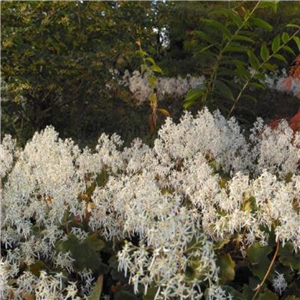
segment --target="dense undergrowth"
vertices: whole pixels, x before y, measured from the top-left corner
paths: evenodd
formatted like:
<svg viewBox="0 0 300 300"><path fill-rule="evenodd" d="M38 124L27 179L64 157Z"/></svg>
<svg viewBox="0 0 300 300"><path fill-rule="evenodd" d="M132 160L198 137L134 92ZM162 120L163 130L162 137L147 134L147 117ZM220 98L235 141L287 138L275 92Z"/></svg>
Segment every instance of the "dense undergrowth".
<svg viewBox="0 0 300 300"><path fill-rule="evenodd" d="M14 140L7 136L3 139L1 151L2 197L1 235L2 251L1 274L1 298L9 299L99 299L100 295L105 299L208 299L299 299L300 239L299 227L300 187L299 166L300 134L293 132L284 120L274 131L257 120L247 139L234 119L227 120L216 111L213 115L205 109L194 117L187 113L177 125L170 119L162 126L152 148L135 139L130 147L123 147L119 136L102 135L95 149L80 149L71 139L61 140L52 126L35 134L23 149L16 148Z"/></svg>
<svg viewBox="0 0 300 300"><path fill-rule="evenodd" d="M69 2L6 2L0 6L4 9L2 26L3 80L1 167L1 260L0 299L49 300L53 299L126 300L232 299L247 300L300 300L300 148L299 115L295 115L299 107L299 65L292 67L282 78L279 69L288 67L300 50L299 15L278 22L278 2L187 3L159 2ZM128 14L137 22L127 23Z"/></svg>

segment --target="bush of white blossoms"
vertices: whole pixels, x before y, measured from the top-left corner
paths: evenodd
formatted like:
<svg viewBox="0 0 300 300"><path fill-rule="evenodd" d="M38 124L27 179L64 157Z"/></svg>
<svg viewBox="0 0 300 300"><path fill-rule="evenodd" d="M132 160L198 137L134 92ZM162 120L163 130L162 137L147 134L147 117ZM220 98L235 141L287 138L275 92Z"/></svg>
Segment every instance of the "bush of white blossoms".
<svg viewBox="0 0 300 300"><path fill-rule="evenodd" d="M175 100L185 98L189 90L199 87L205 83L205 76L195 77L188 75L185 77L163 77L161 76L157 78L157 94L158 100L164 100L166 95ZM119 80L119 84L128 87L132 94L132 95L136 102L140 104L149 100L149 98L153 90L149 81L149 74L146 73L142 74L136 70L131 73L126 70L123 77ZM284 93L289 93L295 96L300 95L300 80L287 75L286 70L284 69L280 71L275 71L265 76L265 80L260 83L265 84L268 89ZM120 76L117 70L111 72L114 78ZM284 84L288 77L290 81L289 87ZM251 72L254 71L250 69Z"/></svg>
<svg viewBox="0 0 300 300"><path fill-rule="evenodd" d="M179 124L175 124L169 118L159 132L152 148L136 139L129 148L122 148L122 142L117 135L110 136L102 135L94 152L87 148L81 150L71 139L61 140L53 127L48 127L33 136L23 149L16 149L14 140L9 136L4 137L1 147L2 204L1 211L1 239L3 255L1 261L1 299L23 299L34 293L36 299L84 299L90 294L96 272L90 266L77 272L80 284L69 277L78 267L71 252L60 251L57 245L74 238L83 243L90 237L95 235L106 241L123 241L122 248L117 250L118 266L130 280L136 293L141 289L146 295L150 288L154 299L231 299L231 295L222 286L216 253L221 248L220 244L235 236L240 253L244 256L251 245L258 243L262 246L268 245L270 230L274 231L276 242L292 245L293 254L300 250L300 177L299 170L300 148L300 134L292 131L284 120L274 131L263 125L262 119L256 122L250 135L246 137L234 119L227 120L217 112L212 115L206 108L195 117L186 112ZM36 266L39 261L46 261L48 267L36 272L30 266ZM104 171L107 177L100 185L97 179ZM283 288L277 287L281 294ZM85 226L78 226L85 221Z"/></svg>

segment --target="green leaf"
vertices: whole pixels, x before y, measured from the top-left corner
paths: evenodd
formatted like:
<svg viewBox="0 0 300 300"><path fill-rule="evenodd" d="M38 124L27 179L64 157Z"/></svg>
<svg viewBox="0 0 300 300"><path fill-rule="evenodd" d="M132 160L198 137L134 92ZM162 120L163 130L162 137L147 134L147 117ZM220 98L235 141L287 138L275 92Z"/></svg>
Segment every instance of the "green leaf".
<svg viewBox="0 0 300 300"><path fill-rule="evenodd" d="M295 24L291 23L292 24L287 24L286 27L296 28L300 29L300 25Z"/></svg>
<svg viewBox="0 0 300 300"><path fill-rule="evenodd" d="M260 83L255 82L251 82L250 81L249 86L252 87L265 90L266 87L264 87L266 86Z"/></svg>
<svg viewBox="0 0 300 300"><path fill-rule="evenodd" d="M254 43L254 40L249 37L248 37L244 35L234 35L233 38L233 40L239 40L248 42L253 43Z"/></svg>
<svg viewBox="0 0 300 300"><path fill-rule="evenodd" d="M169 117L170 115L168 111L166 109L158 108L157 111L161 112L164 116Z"/></svg>
<svg viewBox="0 0 300 300"><path fill-rule="evenodd" d="M284 299L287 300L300 300L300 297L298 297L294 295L291 295L286 298Z"/></svg>
<svg viewBox="0 0 300 300"><path fill-rule="evenodd" d="M155 65L155 62L153 58L152 57L148 57L144 59L149 62L154 65Z"/></svg>
<svg viewBox="0 0 300 300"><path fill-rule="evenodd" d="M293 49L290 47L286 45L285 44L282 48L286 51L294 55L296 55Z"/></svg>
<svg viewBox="0 0 300 300"><path fill-rule="evenodd" d="M155 76L150 76L148 79L148 81L151 87L154 88L156 87L157 79L157 77Z"/></svg>
<svg viewBox="0 0 300 300"><path fill-rule="evenodd" d="M253 296L255 292L255 287L256 289L259 283L260 285L260 280L255 277L251 276L249 279L249 284L244 284L243 287L243 293L242 291L243 296L243 300L252 300Z"/></svg>
<svg viewBox="0 0 300 300"><path fill-rule="evenodd" d="M230 9L222 8L220 9L216 9L209 13L209 17L216 15L223 15L231 19L238 27L242 24L242 20L238 13L235 11Z"/></svg>
<svg viewBox="0 0 300 300"><path fill-rule="evenodd" d="M94 249L100 247L100 245L94 242L93 239L91 241L86 239L82 241L77 239L73 234L68 234L68 240L64 241L59 241L56 246L57 251L66 253L69 252L71 253L71 257L75 260L73 264L76 271L81 271L86 268L93 269L91 270L103 273L107 267L101 262L100 254Z"/></svg>
<svg viewBox="0 0 300 300"><path fill-rule="evenodd" d="M241 46L240 44L234 43L230 43L226 48L225 47L223 51L224 53L227 52L245 52L247 51L247 47Z"/></svg>
<svg viewBox="0 0 300 300"><path fill-rule="evenodd" d="M261 81L264 81L265 79L265 78L264 74L257 72L254 76L253 78L257 79Z"/></svg>
<svg viewBox="0 0 300 300"><path fill-rule="evenodd" d="M192 281L197 280L195 279L201 280L205 279L206 276L202 269L202 265L203 265L199 257L191 257L188 262L188 265L185 272L185 279L188 281Z"/></svg>
<svg viewBox="0 0 300 300"><path fill-rule="evenodd" d="M138 299L134 294L133 292L130 292L123 289L122 289L120 290L119 290L116 294L114 298L116 300L138 300Z"/></svg>
<svg viewBox="0 0 300 300"><path fill-rule="evenodd" d="M237 76L238 74L239 73L235 70L230 69L222 67L219 67L217 71L217 75L220 76Z"/></svg>
<svg viewBox="0 0 300 300"><path fill-rule="evenodd" d="M248 50L247 53L249 57L249 59L251 66L254 70L258 70L260 65L260 63L258 59L255 55L252 50Z"/></svg>
<svg viewBox="0 0 300 300"><path fill-rule="evenodd" d="M277 11L277 7L279 0L275 0L277 1L260 1L260 4L259 2L258 8L272 8L274 11L275 12Z"/></svg>
<svg viewBox="0 0 300 300"><path fill-rule="evenodd" d="M47 269L47 265L42 261L37 261L37 262L29 266L29 271L33 274L38 277L40 276L40 272Z"/></svg>
<svg viewBox="0 0 300 300"><path fill-rule="evenodd" d="M143 73L147 71L148 69L148 68L147 64L142 64L141 67L141 73Z"/></svg>
<svg viewBox="0 0 300 300"><path fill-rule="evenodd" d="M264 63L262 67L267 70L272 71L276 70L278 67L277 65L268 63Z"/></svg>
<svg viewBox="0 0 300 300"><path fill-rule="evenodd" d="M230 237L226 237L214 243L214 250L218 250L223 248L224 246L230 242ZM225 179L224 183L224 187L222 188L225 188L227 182ZM216 164L216 162L212 162L215 164ZM220 185L223 184L222 182Z"/></svg>
<svg viewBox="0 0 300 300"><path fill-rule="evenodd" d="M136 53L141 57L145 57L147 54L145 51L141 50L137 50Z"/></svg>
<svg viewBox="0 0 300 300"><path fill-rule="evenodd" d="M269 31L271 31L273 28L269 23L259 18L252 17L251 20L252 23L258 27L265 29Z"/></svg>
<svg viewBox="0 0 300 300"><path fill-rule="evenodd" d="M299 51L300 51L300 38L296 36L293 38L297 46Z"/></svg>
<svg viewBox="0 0 300 300"><path fill-rule="evenodd" d="M204 32L202 31L196 30L198 31L194 31L194 35L197 37L199 37L204 40L213 45L215 45L215 42L212 37L211 37Z"/></svg>
<svg viewBox="0 0 300 300"><path fill-rule="evenodd" d="M255 97L248 94L244 94L240 97L243 99L247 99L247 101L249 101L250 104L250 102L257 103L257 99Z"/></svg>
<svg viewBox="0 0 300 300"><path fill-rule="evenodd" d="M284 43L287 43L288 42L290 38L288 33L287 32L283 32L281 38Z"/></svg>
<svg viewBox="0 0 300 300"><path fill-rule="evenodd" d="M280 46L280 37L278 34L273 40L271 48L272 48L273 53L277 52Z"/></svg>
<svg viewBox="0 0 300 300"><path fill-rule="evenodd" d="M288 63L284 56L280 54L274 54L273 57L277 59L286 63L287 65Z"/></svg>
<svg viewBox="0 0 300 300"><path fill-rule="evenodd" d="M286 243L284 247L281 247L281 248L279 252L279 260L283 265L293 269L296 270L300 270L300 253L295 253L293 246L291 243Z"/></svg>
<svg viewBox="0 0 300 300"><path fill-rule="evenodd" d="M253 287L252 289L249 285L245 284L243 286L243 290L242 294L243 296L243 300L250 300L252 299L255 292L253 291Z"/></svg>
<svg viewBox="0 0 300 300"><path fill-rule="evenodd" d="M232 35L229 29L221 23L215 20L209 19L205 19L204 22L208 24L210 26L222 32L224 36L228 38L229 40L232 36Z"/></svg>
<svg viewBox="0 0 300 300"><path fill-rule="evenodd" d="M200 54L205 52L211 48L215 46L211 44L211 45L201 48L198 50L197 49L197 54Z"/></svg>
<svg viewBox="0 0 300 300"><path fill-rule="evenodd" d="M149 68L153 69L151 70L154 71L154 72L162 74L163 73L162 69L158 66L157 65L153 65Z"/></svg>
<svg viewBox="0 0 300 300"><path fill-rule="evenodd" d="M100 251L105 248L105 244L106 245L104 241L100 239L94 234L93 235L89 235L85 240L89 247L95 251Z"/></svg>
<svg viewBox="0 0 300 300"><path fill-rule="evenodd" d="M219 256L218 255L217 264L220 269L219 276L219 278L221 283L223 284L227 282L227 281L231 281L234 280L235 276L235 263L232 259L230 255L231 254L224 254Z"/></svg>
<svg viewBox="0 0 300 300"><path fill-rule="evenodd" d="M247 80L249 80L251 78L251 74L250 74L249 70L247 70L244 66L240 65L238 65L237 68L237 70L240 76Z"/></svg>
<svg viewBox="0 0 300 300"><path fill-rule="evenodd" d="M260 293L257 299L258 300L277 300L279 299L277 295L268 289L264 289L264 291Z"/></svg>
<svg viewBox="0 0 300 300"><path fill-rule="evenodd" d="M215 82L214 82L216 90L219 91L219 94L222 95L231 100L234 100L234 97L231 90L223 81L219 80L215 80Z"/></svg>
<svg viewBox="0 0 300 300"><path fill-rule="evenodd" d="M269 57L269 51L267 47L265 46L267 45L262 45L260 52L260 55L263 61L267 61Z"/></svg>
<svg viewBox="0 0 300 300"><path fill-rule="evenodd" d="M189 91L187 94L184 104L184 108L186 108L186 109L196 102L200 97L204 95L206 88L203 86L196 88Z"/></svg>
<svg viewBox="0 0 300 300"><path fill-rule="evenodd" d="M88 300L98 300L100 299L103 287L103 274L99 275L97 279L96 284L93 289L92 292L88 298Z"/></svg>
<svg viewBox="0 0 300 300"><path fill-rule="evenodd" d="M155 297L157 291L157 287L156 287L154 282L153 281L147 291L147 293L148 294L144 295L143 300L153 300Z"/></svg>
<svg viewBox="0 0 300 300"><path fill-rule="evenodd" d="M270 262L268 256L272 251L272 247L266 246L262 247L259 243L255 243L248 249L247 254L249 260L251 264L251 269L254 275L255 275L261 280L263 279L269 266Z"/></svg>

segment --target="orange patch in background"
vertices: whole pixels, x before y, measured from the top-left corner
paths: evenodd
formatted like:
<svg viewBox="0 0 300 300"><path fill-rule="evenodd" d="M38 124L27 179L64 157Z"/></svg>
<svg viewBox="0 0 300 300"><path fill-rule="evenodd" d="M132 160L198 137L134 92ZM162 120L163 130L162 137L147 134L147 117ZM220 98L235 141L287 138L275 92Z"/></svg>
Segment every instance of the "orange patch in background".
<svg viewBox="0 0 300 300"><path fill-rule="evenodd" d="M292 78L300 79L300 53L292 63L290 67L289 74L289 76L294 77Z"/></svg>
<svg viewBox="0 0 300 300"><path fill-rule="evenodd" d="M300 131L300 112L298 111L296 115L295 115L290 119L289 124L290 128L294 131Z"/></svg>
<svg viewBox="0 0 300 300"><path fill-rule="evenodd" d="M292 87L293 79L290 75L289 77L288 77L282 81L282 86L286 89L290 91Z"/></svg>

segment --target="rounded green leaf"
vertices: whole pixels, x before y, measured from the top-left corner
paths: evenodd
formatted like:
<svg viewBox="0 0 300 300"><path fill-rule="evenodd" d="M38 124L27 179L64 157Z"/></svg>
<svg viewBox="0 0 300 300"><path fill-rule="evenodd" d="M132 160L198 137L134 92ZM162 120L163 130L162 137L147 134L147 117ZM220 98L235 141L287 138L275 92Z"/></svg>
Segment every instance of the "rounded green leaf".
<svg viewBox="0 0 300 300"><path fill-rule="evenodd" d="M281 247L279 254L279 260L283 265L291 268L295 270L300 270L300 254L299 252L297 253L294 252L294 249L291 243L286 243L284 247Z"/></svg>
<svg viewBox="0 0 300 300"><path fill-rule="evenodd" d="M234 280L235 276L235 263L232 259L230 255L231 254L222 254L224 255L220 255L217 260L217 264L220 269L219 275L220 281L220 282L224 284L225 282Z"/></svg>
<svg viewBox="0 0 300 300"><path fill-rule="evenodd" d="M268 246L262 247L259 243L255 243L248 249L247 254L249 260L251 264L251 269L254 275L255 275L261 280L263 279L270 264L270 260L268 256L272 251L272 247Z"/></svg>
<svg viewBox="0 0 300 300"><path fill-rule="evenodd" d="M277 300L279 299L277 295L278 294L276 294L268 289L265 289L264 291L260 293L257 299L258 300Z"/></svg>

